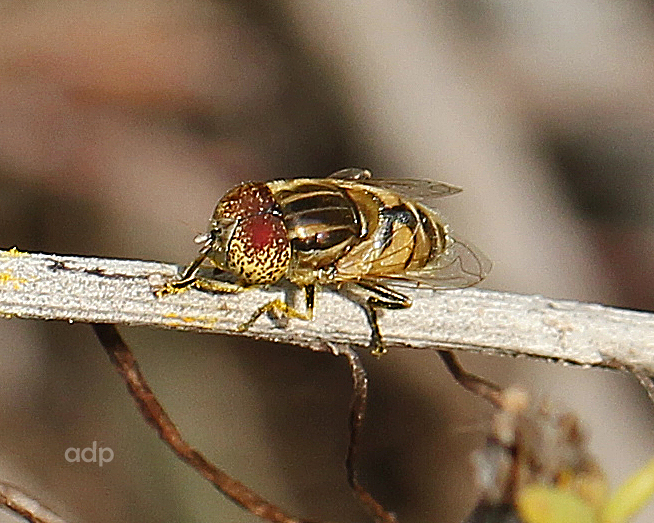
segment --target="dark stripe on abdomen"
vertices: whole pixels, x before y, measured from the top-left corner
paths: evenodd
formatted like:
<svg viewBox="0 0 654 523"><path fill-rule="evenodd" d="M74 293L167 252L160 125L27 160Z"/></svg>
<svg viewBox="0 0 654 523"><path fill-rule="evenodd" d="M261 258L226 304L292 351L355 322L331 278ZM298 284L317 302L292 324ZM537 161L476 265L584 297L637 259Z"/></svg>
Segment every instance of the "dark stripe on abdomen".
<svg viewBox="0 0 654 523"><path fill-rule="evenodd" d="M294 187L292 191L281 191L275 196L280 205L283 217L294 249L304 252L329 249L341 243L351 244L357 242L361 233L361 226L356 208L354 203L345 192L338 189L314 184L308 184Z"/></svg>
<svg viewBox="0 0 654 523"><path fill-rule="evenodd" d="M431 239L431 244L429 254L426 263L432 261L435 257L441 253L445 243L445 231L441 225L437 223L435 224L430 217L425 214L420 208L416 206L416 210L421 224L425 232L427 237Z"/></svg>

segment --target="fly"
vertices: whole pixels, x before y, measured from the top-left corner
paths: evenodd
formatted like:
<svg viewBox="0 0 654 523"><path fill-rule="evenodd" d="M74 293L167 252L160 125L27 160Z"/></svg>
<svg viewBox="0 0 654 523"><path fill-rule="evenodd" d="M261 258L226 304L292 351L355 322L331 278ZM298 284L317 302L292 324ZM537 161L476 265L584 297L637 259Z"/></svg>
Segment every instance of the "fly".
<svg viewBox="0 0 654 523"><path fill-rule="evenodd" d="M218 202L207 233L197 238L202 246L197 257L176 280L169 282L159 295L171 293L190 287L213 292L236 293L256 285L272 285L284 278L305 291L306 310L302 312L278 299L259 307L238 330L247 330L261 315L272 312L282 316L309 320L313 318L316 288L328 286L343 292L364 308L372 331L371 340L372 354L381 355L385 350L377 319L378 309L405 309L411 306L411 298L393 288L393 284L423 285L435 289L454 289L472 286L486 277L491 265L484 255L470 245L454 238L442 217L428 205L431 200L458 193L461 189L444 183L421 180L373 180L369 170L349 168L337 172L326 178L281 179L263 183L246 183L233 188ZM236 283L198 276L198 270L205 263L234 276ZM352 298L352 292L361 298Z"/></svg>

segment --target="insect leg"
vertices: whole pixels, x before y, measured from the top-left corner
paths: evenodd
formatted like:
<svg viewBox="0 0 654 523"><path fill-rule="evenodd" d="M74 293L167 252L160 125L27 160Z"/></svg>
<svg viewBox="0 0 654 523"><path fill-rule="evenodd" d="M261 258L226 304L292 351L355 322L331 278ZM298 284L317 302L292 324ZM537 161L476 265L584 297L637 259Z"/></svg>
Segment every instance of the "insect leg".
<svg viewBox="0 0 654 523"><path fill-rule="evenodd" d="M398 292L378 284L361 281L356 284L376 294L367 299L363 305L368 317L372 330L372 355L379 356L386 352L383 343L378 325L376 308L397 309L407 308L411 306L410 298ZM447 350L438 350L439 355L452 375L459 384L471 392L487 400L496 406L501 406L501 388L495 384L481 377L466 371L452 352Z"/></svg>
<svg viewBox="0 0 654 523"><path fill-rule="evenodd" d="M374 517L377 522L386 523L397 523L395 516L384 509L360 483L356 470L356 464L358 460L360 437L366 409L368 389L368 381L366 372L356 351L349 346L343 346L338 349L339 353L343 354L347 357L351 372L353 383L353 395L350 410L349 422L350 436L346 458L346 470L348 483L355 494L361 502Z"/></svg>
<svg viewBox="0 0 654 523"><path fill-rule="evenodd" d="M196 274L211 248L210 244L208 244L201 249L196 259L187 267L179 278L164 284L166 285L155 293L159 297L176 293L192 285L196 282Z"/></svg>
<svg viewBox="0 0 654 523"><path fill-rule="evenodd" d="M237 330L241 332L248 330L255 322L259 317L266 313L273 312L281 317L290 318L295 318L305 320L309 320L313 319L313 315L315 296L315 285L307 285L303 287L305 293L306 305L306 311L302 312L289 305L284 301L280 299L276 299L261 306L254 312L250 319L239 326Z"/></svg>
<svg viewBox="0 0 654 523"><path fill-rule="evenodd" d="M248 286L237 283L217 280L208 278L193 278L186 286L191 286L203 291L212 292L234 294L246 291L253 286Z"/></svg>
<svg viewBox="0 0 654 523"><path fill-rule="evenodd" d="M378 284L364 281L358 281L357 285L375 294L369 297L361 304L366 312L372 331L372 354L376 356L380 356L386 352L378 325L377 308L390 309L403 309L411 307L411 299L405 295Z"/></svg>
<svg viewBox="0 0 654 523"><path fill-rule="evenodd" d="M313 319L314 312L315 298L315 285L309 284L304 287L305 294L306 314L308 320Z"/></svg>

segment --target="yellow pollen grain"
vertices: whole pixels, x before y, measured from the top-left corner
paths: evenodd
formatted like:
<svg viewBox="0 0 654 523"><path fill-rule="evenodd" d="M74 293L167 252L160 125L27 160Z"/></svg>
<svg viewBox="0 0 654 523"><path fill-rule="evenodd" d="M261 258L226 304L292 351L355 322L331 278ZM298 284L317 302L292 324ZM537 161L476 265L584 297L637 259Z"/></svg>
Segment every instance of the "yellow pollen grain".
<svg viewBox="0 0 654 523"><path fill-rule="evenodd" d="M4 285L12 283L15 291L20 289L20 285L28 282L28 280L24 278L18 278L14 277L11 271L0 273L0 285Z"/></svg>
<svg viewBox="0 0 654 523"><path fill-rule="evenodd" d="M14 258L26 256L30 255L29 254L29 253L18 250L15 246L5 251L1 251L0 253L3 257Z"/></svg>
<svg viewBox="0 0 654 523"><path fill-rule="evenodd" d="M168 319L179 320L185 323L203 322L211 324L215 324L215 319L203 315L197 316L181 316L175 313L165 313L163 316Z"/></svg>
<svg viewBox="0 0 654 523"><path fill-rule="evenodd" d="M176 313L166 313L163 315L165 318L181 320L187 322L192 321L194 320L190 317L183 317Z"/></svg>

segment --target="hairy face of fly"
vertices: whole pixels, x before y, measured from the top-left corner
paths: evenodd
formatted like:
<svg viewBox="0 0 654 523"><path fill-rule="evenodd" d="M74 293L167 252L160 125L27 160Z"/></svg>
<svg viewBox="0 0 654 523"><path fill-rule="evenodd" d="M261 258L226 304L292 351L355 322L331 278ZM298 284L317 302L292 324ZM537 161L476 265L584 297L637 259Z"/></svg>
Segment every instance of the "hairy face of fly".
<svg viewBox="0 0 654 523"><path fill-rule="evenodd" d="M207 251L207 257L212 265L222 270L227 270L227 262L226 264L228 246L231 238L237 225L237 220L212 220L210 232L199 235L195 238L196 243L203 245L202 249Z"/></svg>

